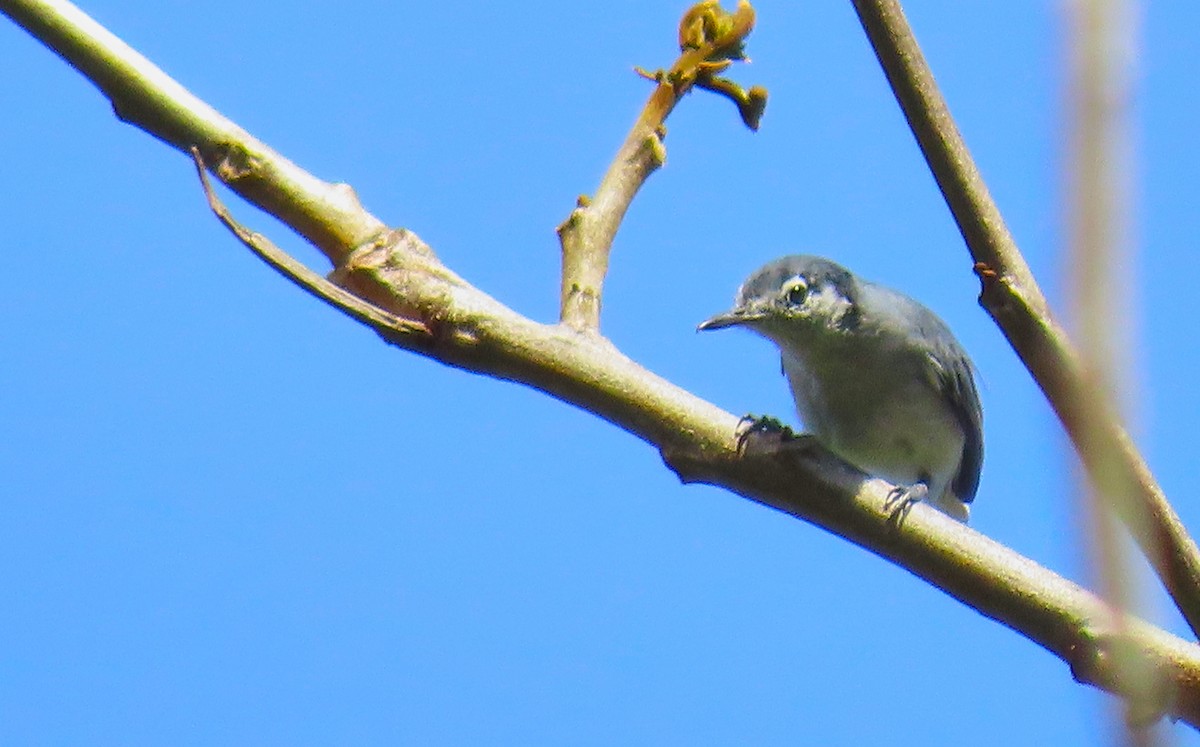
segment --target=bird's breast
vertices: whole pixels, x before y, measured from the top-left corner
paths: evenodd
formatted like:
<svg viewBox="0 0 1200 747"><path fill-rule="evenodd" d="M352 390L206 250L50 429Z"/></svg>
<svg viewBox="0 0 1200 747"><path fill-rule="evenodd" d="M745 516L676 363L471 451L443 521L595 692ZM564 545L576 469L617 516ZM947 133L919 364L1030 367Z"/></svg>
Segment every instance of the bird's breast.
<svg viewBox="0 0 1200 747"><path fill-rule="evenodd" d="M888 355L847 345L819 356L783 354L783 365L803 424L829 449L867 473L906 485L926 481L935 492L943 488L954 474L961 458L964 439L959 425L943 394L935 389L923 356L901 352Z"/></svg>

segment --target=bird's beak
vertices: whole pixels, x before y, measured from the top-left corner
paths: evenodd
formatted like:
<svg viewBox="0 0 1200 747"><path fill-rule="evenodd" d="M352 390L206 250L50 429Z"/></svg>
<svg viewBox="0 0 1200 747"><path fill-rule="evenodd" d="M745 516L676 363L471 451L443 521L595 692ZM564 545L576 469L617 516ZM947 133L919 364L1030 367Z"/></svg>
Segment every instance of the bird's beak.
<svg viewBox="0 0 1200 747"><path fill-rule="evenodd" d="M698 325L697 331L706 331L726 328L741 325L761 319L763 314L744 308L736 308L711 317Z"/></svg>

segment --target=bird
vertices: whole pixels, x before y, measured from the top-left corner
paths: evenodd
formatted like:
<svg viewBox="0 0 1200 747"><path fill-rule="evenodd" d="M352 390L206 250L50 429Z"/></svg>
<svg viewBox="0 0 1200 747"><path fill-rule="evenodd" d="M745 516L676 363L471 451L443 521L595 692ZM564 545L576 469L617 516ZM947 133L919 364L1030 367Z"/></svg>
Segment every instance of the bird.
<svg viewBox="0 0 1200 747"><path fill-rule="evenodd" d="M768 339L779 348L783 373L789 383L797 411L806 428L827 449L862 472L895 483L905 506L924 500L961 522L967 523L980 480L983 461L982 411L970 358L944 322L924 305L897 291L860 278L841 265L823 257L799 254L782 257L759 268L739 287L733 308L701 322L699 332L740 326Z"/></svg>

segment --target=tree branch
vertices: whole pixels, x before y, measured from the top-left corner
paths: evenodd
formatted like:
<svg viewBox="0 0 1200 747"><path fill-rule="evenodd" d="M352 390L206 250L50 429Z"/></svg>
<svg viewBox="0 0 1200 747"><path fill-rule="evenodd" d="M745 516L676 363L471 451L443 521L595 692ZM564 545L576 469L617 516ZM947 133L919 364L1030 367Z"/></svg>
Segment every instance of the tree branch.
<svg viewBox="0 0 1200 747"><path fill-rule="evenodd" d="M324 183L281 156L194 95L66 0L0 0L0 10L85 76L109 99L117 116L186 154L194 145L216 174L238 194L267 213L275 215L337 262L344 257L345 248L369 242L388 228L363 210L349 185Z"/></svg>
<svg viewBox="0 0 1200 747"><path fill-rule="evenodd" d="M192 146L191 153L208 205L219 221L252 252L280 274L308 293L377 331L386 339L393 341L398 337L415 336L423 340L431 336L427 327L389 313L366 302L317 274L289 255L264 236L241 225L232 216L215 192L207 175L207 167L198 148Z"/></svg>
<svg viewBox="0 0 1200 747"><path fill-rule="evenodd" d="M766 90L756 86L748 93L732 82L715 76L734 60L744 59L742 44L753 28L755 13L748 0L741 0L734 14L726 14L715 0L705 0L688 11L681 22L679 35L682 54L669 71L652 74L638 71L657 85L591 198L580 196L572 213L557 227L562 251L561 321L577 330L598 331L602 289L613 241L625 213L644 182L665 162L665 121L681 98L696 85L729 97L737 105L745 123L755 130L766 103Z"/></svg>
<svg viewBox="0 0 1200 747"><path fill-rule="evenodd" d="M451 365L533 387L600 416L655 446L682 480L720 485L748 498L823 527L899 565L984 614L1016 630L1068 663L1075 678L1118 694L1146 698L1144 691L1133 692L1111 663L1113 650L1135 650L1162 684L1153 701L1142 708L1200 725L1200 648L1135 619L1118 635L1104 626L1107 606L1089 592L921 503L896 523L888 483L867 478L809 441L784 441L768 433L739 433L740 420L638 366L599 335L581 335L566 325L540 325L503 306L447 269L412 231L373 232L374 240L364 241L356 231L321 233L333 246L320 245L332 259L343 258L331 280L390 317L355 312L355 303L336 306L378 329L378 321L407 320L415 333L394 336L393 343ZM298 204L327 206L334 225L382 226L356 203L324 204L330 186L289 165L297 173L265 168L255 178L284 180L262 188L292 195ZM146 103L145 126L171 121L168 113L196 103L183 89L152 68L122 84L123 95ZM87 38L59 53L83 71L91 69L94 56L109 56L114 39L89 21L53 32ZM27 0L0 0L0 10L26 18L46 10L46 4ZM283 210L274 214L302 233L307 217ZM245 149L245 143L225 140L227 149ZM27 22L34 34L46 24ZM263 248L239 234L258 253ZM217 177L232 177L218 166Z"/></svg>
<svg viewBox="0 0 1200 747"><path fill-rule="evenodd" d="M958 130L897 0L852 0L856 10L890 84L973 257L982 283L981 303L1001 329L1050 402L1076 448L1093 482L1114 506L1194 633L1200 634L1200 551L1176 514L1122 424L1108 392L1086 366L1061 325L1054 318L1045 299L1017 247Z"/></svg>

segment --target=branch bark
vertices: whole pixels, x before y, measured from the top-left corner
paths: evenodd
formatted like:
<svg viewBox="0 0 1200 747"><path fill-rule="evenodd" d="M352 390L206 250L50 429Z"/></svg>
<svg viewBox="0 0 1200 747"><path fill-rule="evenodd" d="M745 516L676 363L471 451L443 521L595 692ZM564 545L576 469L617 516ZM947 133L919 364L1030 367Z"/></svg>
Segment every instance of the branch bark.
<svg viewBox="0 0 1200 747"><path fill-rule="evenodd" d="M1143 709L1200 725L1200 648L1136 619L1117 633L1105 627L1108 607L1091 593L927 506L917 505L898 523L890 502L892 485L862 475L809 441L784 441L768 433L740 431L740 420L638 366L598 334L582 334L566 325L542 325L525 318L476 289L445 267L415 234L404 229L388 230L342 190L306 174L220 116L80 13L60 0L0 0L0 9L86 74L98 79L119 113L138 109L137 124L180 150L222 153L214 173L237 188L253 184L259 205L317 244L336 265L331 279L380 314L346 312L373 326L396 345L461 368L527 385L594 413L653 445L683 481L713 484L815 524L901 566L987 616L1021 633L1068 663L1075 678L1127 697L1149 697L1129 686L1112 662L1114 650L1134 650L1162 685ZM254 153L254 157L229 165L229 153ZM222 219L246 243L253 245L226 214ZM395 319L409 334L393 335ZM303 272L288 275L305 283ZM270 263L287 273L286 263Z"/></svg>
<svg viewBox="0 0 1200 747"><path fill-rule="evenodd" d="M66 61L110 99L116 116L185 153L196 146L216 174L239 195L269 214L275 215L336 261L345 257L346 248L365 243L387 230L385 225L363 210L349 185L324 183L280 155L181 86L152 63L70 3L59 0L0 0L0 10Z"/></svg>

